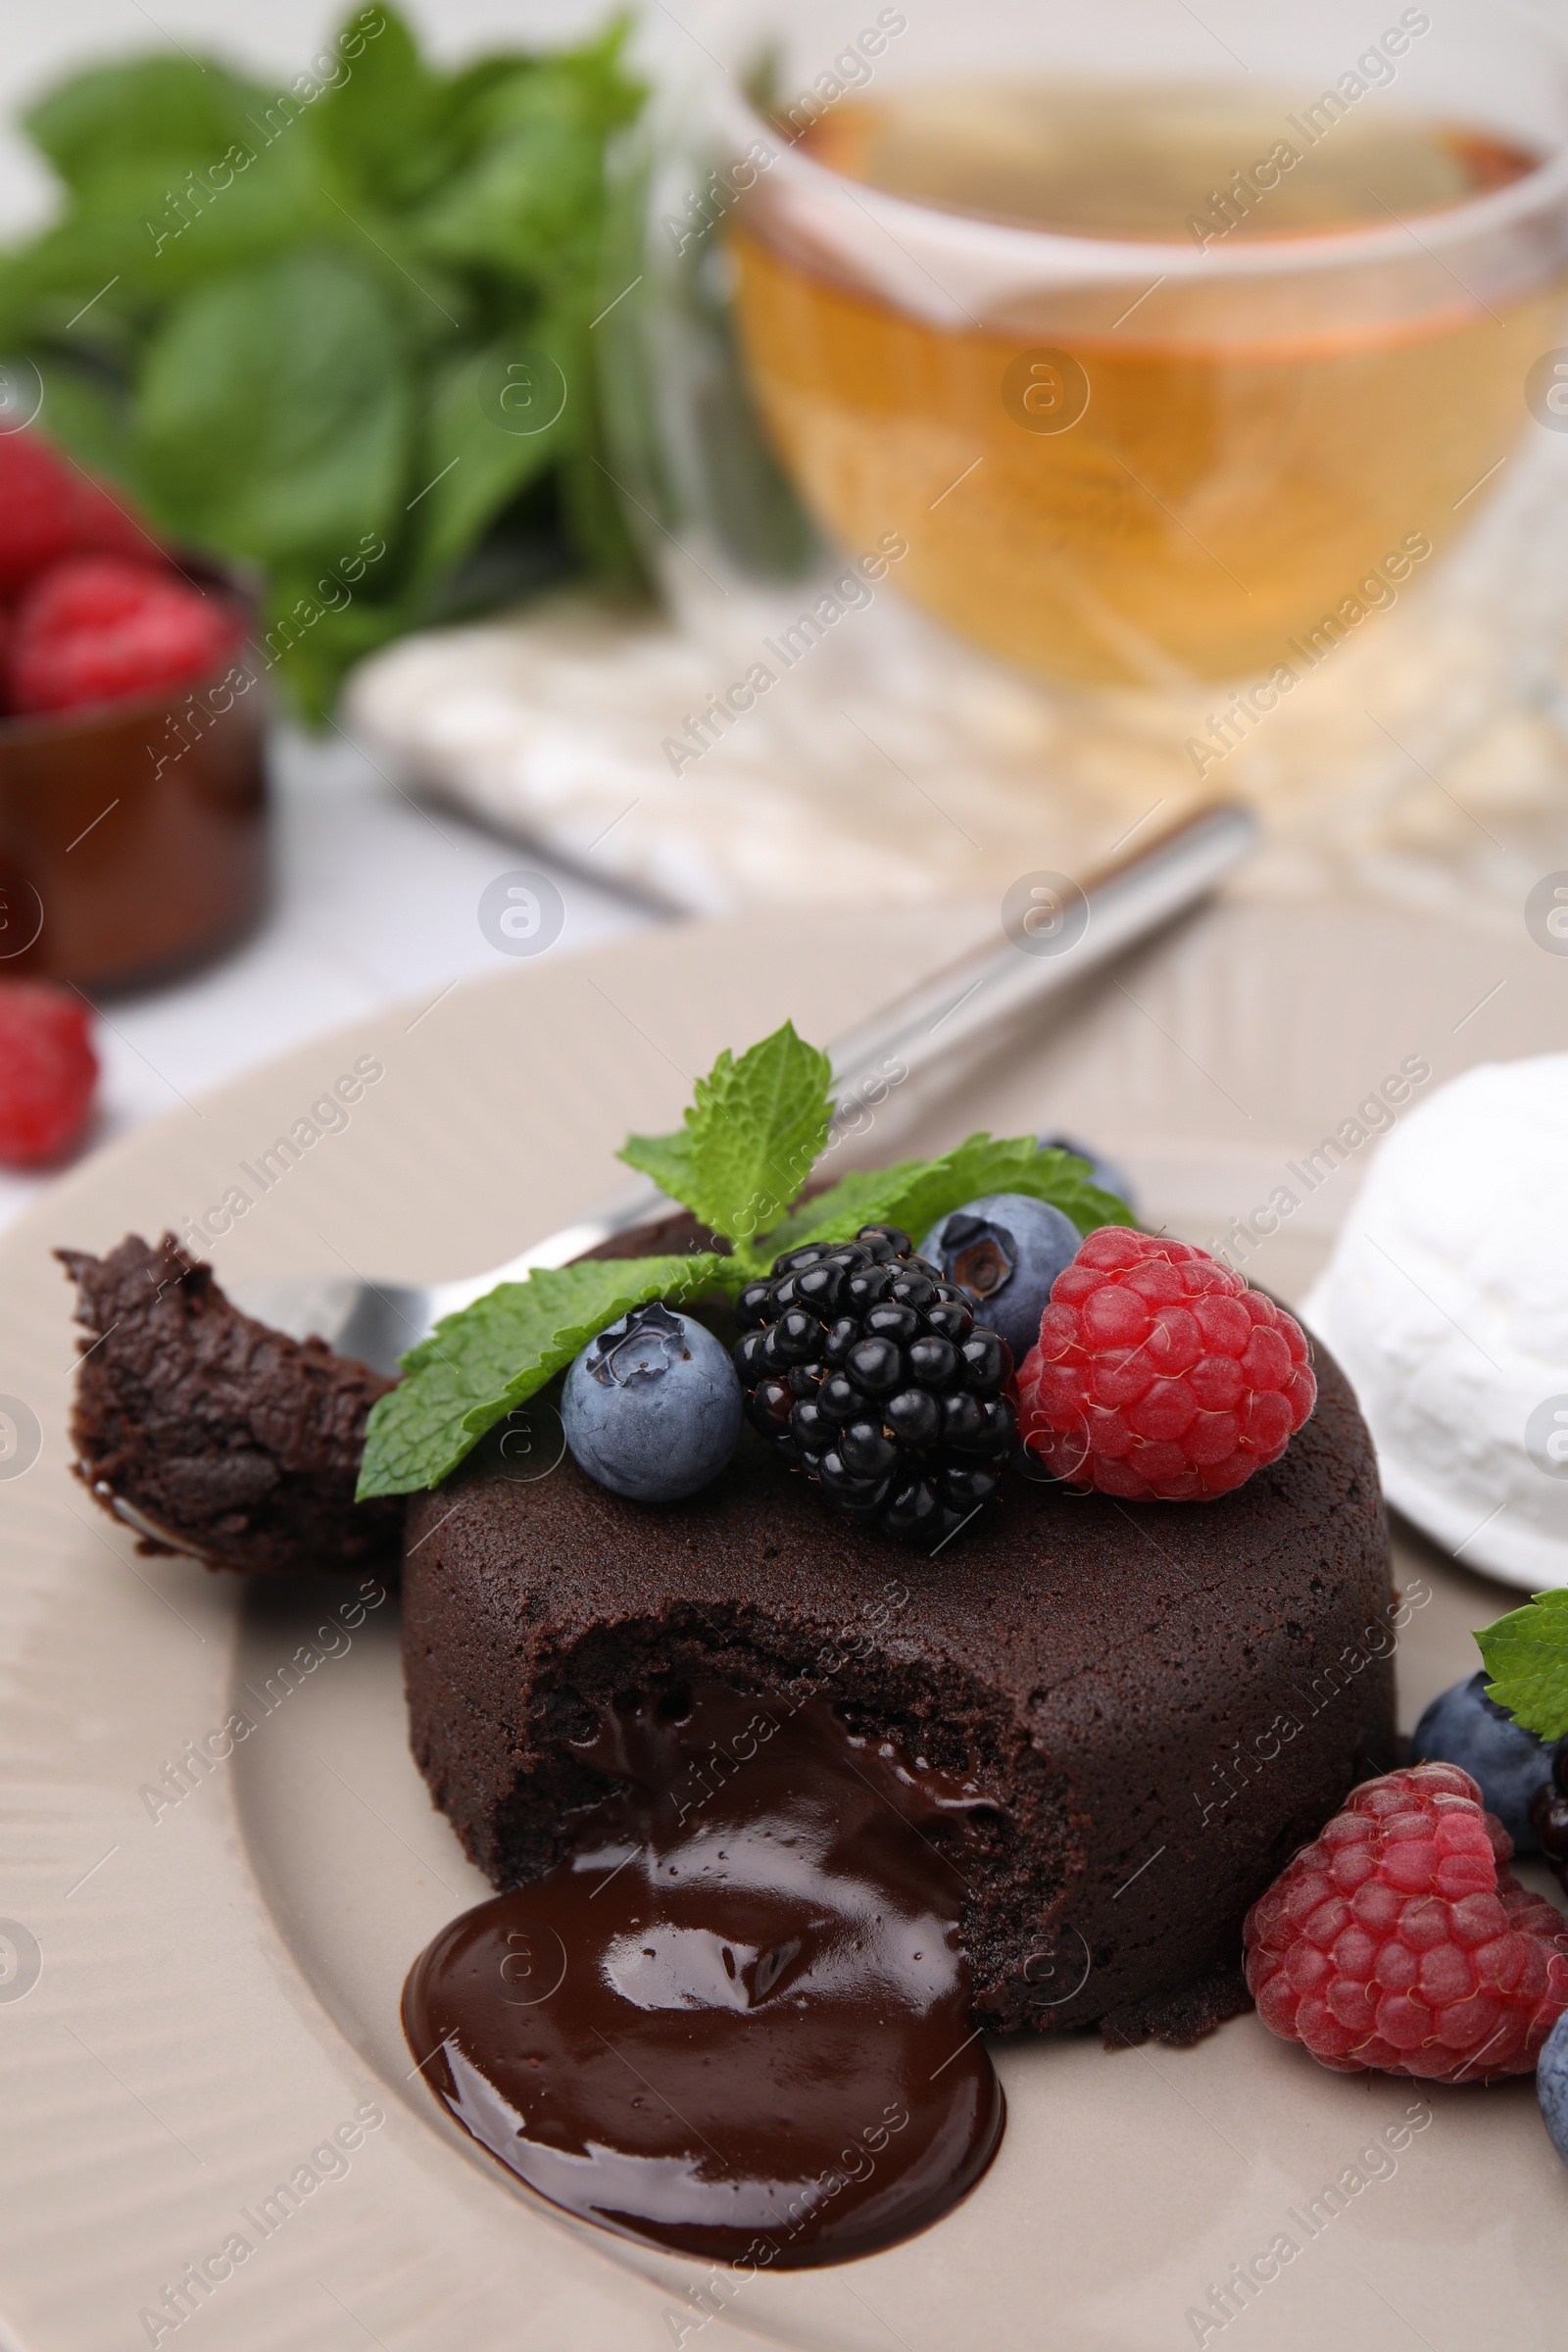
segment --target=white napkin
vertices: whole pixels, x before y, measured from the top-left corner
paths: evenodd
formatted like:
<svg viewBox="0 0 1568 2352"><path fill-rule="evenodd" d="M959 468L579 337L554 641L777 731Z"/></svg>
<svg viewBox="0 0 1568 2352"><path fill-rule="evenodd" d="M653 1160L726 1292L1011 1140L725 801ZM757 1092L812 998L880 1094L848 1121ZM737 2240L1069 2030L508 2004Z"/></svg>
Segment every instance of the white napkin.
<svg viewBox="0 0 1568 2352"><path fill-rule="evenodd" d="M757 595L732 585L672 618L570 597L526 606L513 616L408 637L362 664L349 685L349 717L369 745L500 828L607 882L700 915L728 915L750 906L998 900L1018 876L1047 869L1075 875L1216 796L1251 799L1271 821L1271 843L1241 886L1273 897L1354 890L1472 920L1511 923L1559 823L1568 766L1561 727L1568 582L1568 439L1531 429L1494 505L1386 611L1378 611L1201 777L1190 746L1228 700L1224 687L1077 697L981 654L902 601L892 576L864 601L832 592L831 577ZM838 604L808 647L800 622ZM760 663L772 681L739 710Z"/></svg>

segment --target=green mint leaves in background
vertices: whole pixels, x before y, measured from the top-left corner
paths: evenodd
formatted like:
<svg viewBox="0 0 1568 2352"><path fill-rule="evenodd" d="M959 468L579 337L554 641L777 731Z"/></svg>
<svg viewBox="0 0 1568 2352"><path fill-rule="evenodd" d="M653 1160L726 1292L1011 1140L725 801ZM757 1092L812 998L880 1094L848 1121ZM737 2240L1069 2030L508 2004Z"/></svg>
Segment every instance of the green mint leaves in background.
<svg viewBox="0 0 1568 2352"><path fill-rule="evenodd" d="M640 112L643 93L621 65L625 23L569 51L494 54L453 74L427 63L393 8L360 8L285 91L267 87L210 59L151 56L76 74L30 109L24 126L62 183L56 224L0 260L0 354L33 362L45 386L39 427L127 491L172 540L265 569L264 658L299 710L323 714L349 662L404 629L492 604L570 568L614 581L634 578L636 564L605 473L590 324L615 291L602 280L608 140Z"/></svg>
<svg viewBox="0 0 1568 2352"><path fill-rule="evenodd" d="M1509 1712L1521 1727L1547 1740L1568 1736L1568 1590L1554 1590L1534 1596L1528 1603L1508 1613L1475 1636L1489 1676L1487 1694Z"/></svg>
<svg viewBox="0 0 1568 2352"><path fill-rule="evenodd" d="M998 1139L979 1133L936 1160L908 1160L882 1171L856 1171L788 1215L827 1142L831 1124L830 1062L787 1023L737 1058L726 1051L698 1087L681 1128L662 1136L629 1138L620 1155L730 1246L730 1250L639 1259L583 1261L503 1286L450 1318L401 1361L405 1380L371 1409L358 1492L361 1499L434 1487L451 1473L492 1426L564 1369L586 1343L635 1305L661 1298L674 1305L739 1291L786 1249L851 1238L864 1223L893 1223L909 1232L916 1246L937 1218L985 1192L1015 1191L1055 1203L1086 1233L1101 1224L1134 1222L1125 1202L1094 1185L1087 1162L1059 1150L1039 1150L1033 1138Z"/></svg>

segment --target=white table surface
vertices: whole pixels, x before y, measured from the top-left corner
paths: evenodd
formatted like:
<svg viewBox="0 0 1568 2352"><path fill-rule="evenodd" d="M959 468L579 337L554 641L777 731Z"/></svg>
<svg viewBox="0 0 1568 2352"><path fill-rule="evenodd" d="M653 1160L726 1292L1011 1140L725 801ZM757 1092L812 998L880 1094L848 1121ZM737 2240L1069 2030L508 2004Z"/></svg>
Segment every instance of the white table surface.
<svg viewBox="0 0 1568 2352"><path fill-rule="evenodd" d="M566 923L549 954L558 957L657 919L654 913L458 816L401 792L349 742L280 730L273 745L275 897L262 927L233 955L172 987L102 1002L97 1040L101 1062L100 1111L88 1150L384 1002L438 997L461 980L501 969L505 960L480 932L476 902L497 874L520 868L547 873L563 893ZM0 1173L0 1226L54 1180Z"/></svg>

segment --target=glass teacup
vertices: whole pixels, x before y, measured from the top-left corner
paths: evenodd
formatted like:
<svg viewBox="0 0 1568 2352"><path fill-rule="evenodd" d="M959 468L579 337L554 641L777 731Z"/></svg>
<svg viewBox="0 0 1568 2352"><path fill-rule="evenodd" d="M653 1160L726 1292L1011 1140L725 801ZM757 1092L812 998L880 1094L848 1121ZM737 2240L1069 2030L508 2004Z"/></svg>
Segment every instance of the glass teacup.
<svg viewBox="0 0 1568 2352"><path fill-rule="evenodd" d="M726 227L745 360L770 441L819 525L850 549L899 531L910 546L900 586L966 635L1054 677L1142 686L1302 669L1456 536L1528 422L1521 390L1533 361L1559 338L1568 199L1568 77L1558 46L1500 12L1405 10L1369 38L1364 10L1184 12L1123 1L1110 8L791 9L717 110L734 145L760 167Z"/></svg>

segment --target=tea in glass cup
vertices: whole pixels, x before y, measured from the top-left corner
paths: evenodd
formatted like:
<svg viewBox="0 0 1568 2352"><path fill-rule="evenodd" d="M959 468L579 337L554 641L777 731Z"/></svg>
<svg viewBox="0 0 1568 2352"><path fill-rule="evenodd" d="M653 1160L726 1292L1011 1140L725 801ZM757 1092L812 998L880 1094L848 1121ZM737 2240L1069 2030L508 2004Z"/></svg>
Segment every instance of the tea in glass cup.
<svg viewBox="0 0 1568 2352"><path fill-rule="evenodd" d="M1568 248L1568 70L1561 44L1502 10L1404 8L1381 24L1345 5L1261 24L1255 9L1205 7L1202 24L1173 0L1107 0L1094 12L995 3L956 16L807 6L793 11L719 105L727 139L754 167L721 221L743 360L768 439L811 515L832 541L858 550L896 530L909 543L899 587L964 635L1057 681L1165 689L1203 679L1303 675L1426 569L1477 515L1529 419L1522 390L1533 362L1562 338Z"/></svg>

